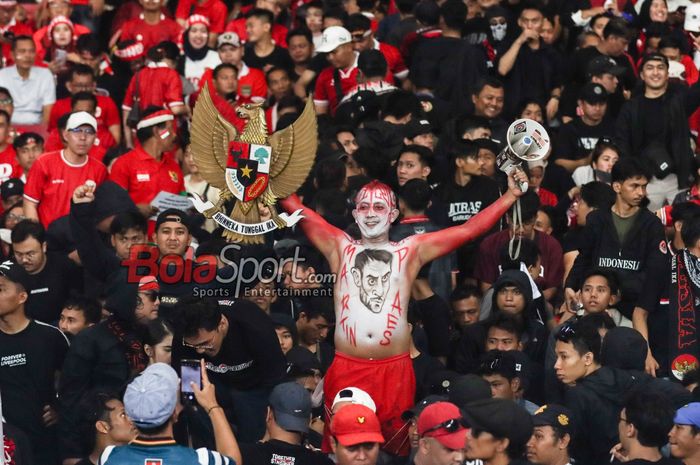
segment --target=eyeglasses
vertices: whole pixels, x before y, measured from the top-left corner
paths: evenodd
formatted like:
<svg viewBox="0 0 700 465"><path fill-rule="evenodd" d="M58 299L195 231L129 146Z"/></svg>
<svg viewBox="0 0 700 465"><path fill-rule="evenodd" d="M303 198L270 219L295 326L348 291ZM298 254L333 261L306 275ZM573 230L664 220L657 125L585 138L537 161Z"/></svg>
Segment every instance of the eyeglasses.
<svg viewBox="0 0 700 465"><path fill-rule="evenodd" d="M0 99L0 104L3 105L8 105L13 103L13 99L9 98L4 98L6 99Z"/></svg>
<svg viewBox="0 0 700 465"><path fill-rule="evenodd" d="M158 292L152 291L149 291L145 292L139 292L144 295L152 302L154 302L160 298L160 294Z"/></svg>
<svg viewBox="0 0 700 465"><path fill-rule="evenodd" d="M18 215L10 213L11 214L8 214L6 218L10 220L17 221L21 221L27 218L23 215Z"/></svg>
<svg viewBox="0 0 700 465"><path fill-rule="evenodd" d="M81 135L79 134L86 135L95 135L96 133L95 129L91 127L79 127L77 128L69 129L68 131L74 134Z"/></svg>
<svg viewBox="0 0 700 465"><path fill-rule="evenodd" d="M464 419L460 418L454 418L441 423L423 432L423 435L432 432L442 429L445 429L448 433L453 433L457 431L461 428L466 426Z"/></svg>
<svg viewBox="0 0 700 465"><path fill-rule="evenodd" d="M214 347L213 342L210 342L201 344L193 345L186 342L184 338L182 340L182 344L184 347L191 348L197 350L210 350L214 349Z"/></svg>

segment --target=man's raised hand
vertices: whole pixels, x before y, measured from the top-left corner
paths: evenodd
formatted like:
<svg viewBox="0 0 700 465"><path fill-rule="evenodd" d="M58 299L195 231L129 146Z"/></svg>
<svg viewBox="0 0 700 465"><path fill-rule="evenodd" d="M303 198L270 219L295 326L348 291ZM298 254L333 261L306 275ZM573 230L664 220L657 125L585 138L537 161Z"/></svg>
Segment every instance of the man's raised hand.
<svg viewBox="0 0 700 465"><path fill-rule="evenodd" d="M91 180L87 180L84 184L79 186L74 190L72 198L73 203L87 203L91 202L95 200L95 195L96 183Z"/></svg>
<svg viewBox="0 0 700 465"><path fill-rule="evenodd" d="M528 183L528 177L522 169L514 168L508 176L508 182L509 192L513 194L516 198L521 196L525 193L520 187L521 183L522 184Z"/></svg>

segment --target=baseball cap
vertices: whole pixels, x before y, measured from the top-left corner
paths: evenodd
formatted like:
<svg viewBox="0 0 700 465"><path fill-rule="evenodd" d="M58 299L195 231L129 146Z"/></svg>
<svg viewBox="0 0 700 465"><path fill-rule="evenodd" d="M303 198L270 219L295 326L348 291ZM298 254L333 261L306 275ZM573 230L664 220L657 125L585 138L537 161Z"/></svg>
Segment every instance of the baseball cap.
<svg viewBox="0 0 700 465"><path fill-rule="evenodd" d="M234 32L226 32L218 36L217 43L217 48L221 48L224 45L232 45L236 47L240 47L240 39L238 35Z"/></svg>
<svg viewBox="0 0 700 465"><path fill-rule="evenodd" d="M346 29L340 26L330 26L323 31L321 45L315 49L320 53L327 53L331 52L340 46L351 42L352 38L350 32Z"/></svg>
<svg viewBox="0 0 700 465"><path fill-rule="evenodd" d="M142 292L154 290L158 291L160 289L160 285L155 276L150 275L148 276L144 276L140 278L138 286L138 292Z"/></svg>
<svg viewBox="0 0 700 465"><path fill-rule="evenodd" d="M678 79L685 80L686 76L686 71L685 67L682 63L675 61L669 61L669 79Z"/></svg>
<svg viewBox="0 0 700 465"><path fill-rule="evenodd" d="M626 327L616 327L609 330L603 339L600 351L602 365L619 369L644 371L646 358L648 351L648 346L646 341L642 335L635 329Z"/></svg>
<svg viewBox="0 0 700 465"><path fill-rule="evenodd" d="M172 221L177 222L182 224L190 231L189 219L187 215L182 211L174 208L170 208L165 210L159 214L156 220L155 230L157 231L158 229L163 223Z"/></svg>
<svg viewBox="0 0 700 465"><path fill-rule="evenodd" d="M641 72L641 70L647 62L652 61L660 61L664 63L668 69L669 65L668 58L662 54L658 52L652 52L643 56L639 68Z"/></svg>
<svg viewBox="0 0 700 465"><path fill-rule="evenodd" d="M418 419L417 426L417 433L423 437L430 437L435 439L445 447L453 450L464 449L466 442L466 430L461 412L457 406L449 402L436 402L426 407L421 413Z"/></svg>
<svg viewBox="0 0 700 465"><path fill-rule="evenodd" d="M363 443L384 443L384 439L382 435L380 423L375 413L370 409L363 405L348 405L337 412L333 417L331 423L331 433L341 445L348 447Z"/></svg>
<svg viewBox="0 0 700 465"><path fill-rule="evenodd" d="M674 423L680 425L692 425L696 427L700 428L700 402L692 402L678 409L674 418Z"/></svg>
<svg viewBox="0 0 700 465"><path fill-rule="evenodd" d="M357 387L346 387L338 392L335 397L332 404L331 411L339 402L347 402L364 406L368 408L373 412L376 412L376 404L367 392Z"/></svg>
<svg viewBox="0 0 700 465"><path fill-rule="evenodd" d="M67 130L71 130L79 127L83 125L87 125L91 126L95 130L97 130L97 124L96 120L93 116L88 113L84 111L78 111L80 112L75 112L70 115L67 121L66 128Z"/></svg>
<svg viewBox="0 0 700 465"><path fill-rule="evenodd" d="M433 129L432 125L429 120L425 119L411 119L404 127L404 136L409 139L411 139L419 135L431 133Z"/></svg>
<svg viewBox="0 0 700 465"><path fill-rule="evenodd" d="M554 404L547 404L542 406L533 414L532 418L534 426L551 426L557 428L565 433L573 434L573 427L571 411L562 405Z"/></svg>
<svg viewBox="0 0 700 465"><path fill-rule="evenodd" d="M602 85L595 83L586 83L582 88L579 93L579 98L585 102L593 104L595 103L606 102L608 97L608 93Z"/></svg>
<svg viewBox="0 0 700 465"><path fill-rule="evenodd" d="M24 184L21 179L15 178L11 178L6 181L0 185L0 199L5 200L12 196L23 195L24 188Z"/></svg>
<svg viewBox="0 0 700 465"><path fill-rule="evenodd" d="M296 346L291 349L285 355L287 362L287 375L291 377L295 377L312 375L321 370L321 366L320 363L314 354L306 348L301 346Z"/></svg>
<svg viewBox="0 0 700 465"><path fill-rule="evenodd" d="M408 421L419 416L424 409L428 406L434 403L443 401L447 401L447 397L443 396L435 395L429 395L423 399L419 402L412 408L403 412L401 416L403 421Z"/></svg>
<svg viewBox="0 0 700 465"><path fill-rule="evenodd" d="M25 269L20 265L14 262L8 260L0 263L0 275L15 283L19 284L26 288L28 286L29 276Z"/></svg>
<svg viewBox="0 0 700 465"><path fill-rule="evenodd" d="M156 363L149 366L127 386L123 401L127 415L137 427L148 428L154 428L162 425L167 422L174 412L177 402L179 386L179 379L175 371L171 366L164 363Z"/></svg>
<svg viewBox="0 0 700 465"><path fill-rule="evenodd" d="M489 383L479 376L472 374L468 374L458 377L454 382L452 388L449 392L449 401L462 408L469 403L483 399L491 399L492 393Z"/></svg>
<svg viewBox="0 0 700 465"><path fill-rule="evenodd" d="M618 77L624 74L625 68L616 64L614 59L608 56L599 56L590 61L587 68L587 72L588 76L599 76L607 73Z"/></svg>
<svg viewBox="0 0 700 465"><path fill-rule="evenodd" d="M275 416L275 420L278 425L285 430L303 433L307 433L311 416L312 407L310 394L304 387L295 382L287 382L278 385L273 389L269 397L269 404Z"/></svg>
<svg viewBox="0 0 700 465"><path fill-rule="evenodd" d="M117 44L117 48L114 52L115 56L126 62L134 61L145 56L146 52L143 43L138 41L132 40L127 40L125 41L121 41Z"/></svg>
<svg viewBox="0 0 700 465"><path fill-rule="evenodd" d="M508 438L513 445L524 446L532 435L533 423L531 416L525 409L509 399L490 398L475 401L464 406L465 416L471 428L488 432L498 438Z"/></svg>

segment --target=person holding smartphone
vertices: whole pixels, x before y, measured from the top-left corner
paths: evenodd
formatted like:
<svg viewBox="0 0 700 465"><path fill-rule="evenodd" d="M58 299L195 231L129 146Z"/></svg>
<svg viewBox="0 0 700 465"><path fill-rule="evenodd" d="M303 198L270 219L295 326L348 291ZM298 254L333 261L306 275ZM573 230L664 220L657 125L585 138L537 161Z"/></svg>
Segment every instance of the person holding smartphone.
<svg viewBox="0 0 700 465"><path fill-rule="evenodd" d="M201 407L208 415L212 423L217 451L201 448L197 450L177 444L173 437L173 426L182 408L180 401L180 379L173 368L163 363L155 363L147 368L127 386L124 396L124 406L127 414L138 431L138 436L126 446L108 446L101 455L98 465L129 465L135 463L188 463L206 465L213 464L232 465L242 463L238 444L224 413L216 398L214 385L210 383L203 359L199 366L201 382L190 380L183 390L190 390ZM187 383L183 377L182 383Z"/></svg>

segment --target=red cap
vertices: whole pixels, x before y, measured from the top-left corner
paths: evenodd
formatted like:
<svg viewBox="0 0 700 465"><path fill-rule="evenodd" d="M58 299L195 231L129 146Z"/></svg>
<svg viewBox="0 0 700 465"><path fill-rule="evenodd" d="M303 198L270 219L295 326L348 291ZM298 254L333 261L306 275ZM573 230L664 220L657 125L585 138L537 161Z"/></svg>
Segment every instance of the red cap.
<svg viewBox="0 0 700 465"><path fill-rule="evenodd" d="M448 449L458 450L464 448L466 444L466 433L467 429L462 425L462 414L457 406L449 402L437 402L428 406L423 410L418 418L417 425L417 433L423 437L430 437L435 439Z"/></svg>
<svg viewBox="0 0 700 465"><path fill-rule="evenodd" d="M209 30L210 26L210 22L208 18L206 16L198 14L194 14L194 15L189 16L186 22L186 29L192 28L191 27L195 24L201 24L205 25Z"/></svg>
<svg viewBox="0 0 700 465"><path fill-rule="evenodd" d="M341 445L348 447L363 443L384 443L384 439L382 435L380 423L375 413L367 407L359 404L352 404L341 407L333 417L331 424L331 433Z"/></svg>
<svg viewBox="0 0 700 465"><path fill-rule="evenodd" d="M168 110L164 109L150 114L142 119L137 123L137 130L140 129L152 126L169 121L175 120L173 113Z"/></svg>
<svg viewBox="0 0 700 465"><path fill-rule="evenodd" d="M74 25L71 20L64 16L57 16L51 20L48 26L47 36L49 40L53 40L52 35L53 30L56 26L60 24L64 24L68 25L72 32L74 29Z"/></svg>
<svg viewBox="0 0 700 465"><path fill-rule="evenodd" d="M142 292L147 291L156 290L156 291L160 289L160 287L156 277L152 276L145 276L140 279L138 287L138 292Z"/></svg>

